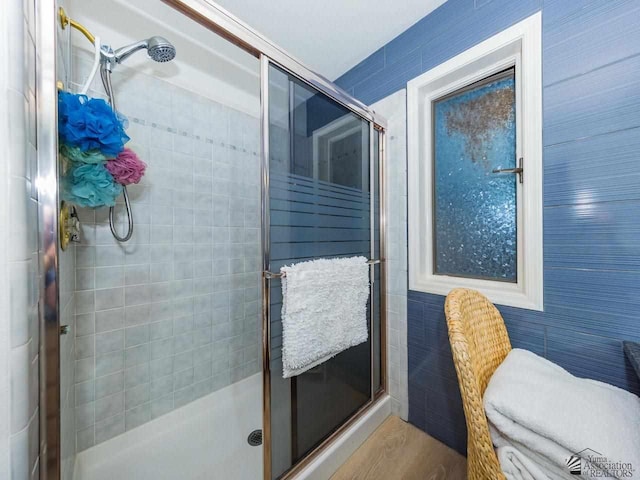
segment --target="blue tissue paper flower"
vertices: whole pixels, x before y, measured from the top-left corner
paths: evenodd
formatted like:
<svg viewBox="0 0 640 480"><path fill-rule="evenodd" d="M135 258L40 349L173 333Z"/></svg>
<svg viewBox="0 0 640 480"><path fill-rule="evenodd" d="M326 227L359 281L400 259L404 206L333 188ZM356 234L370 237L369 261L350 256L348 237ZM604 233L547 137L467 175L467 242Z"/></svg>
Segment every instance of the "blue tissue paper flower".
<svg viewBox="0 0 640 480"><path fill-rule="evenodd" d="M68 201L84 207L114 206L117 196L122 193L122 186L116 183L111 175L103 164L83 164L73 164L62 180L62 190L63 198Z"/></svg>
<svg viewBox="0 0 640 480"><path fill-rule="evenodd" d="M61 142L72 147L78 147L84 151L99 149L104 155L115 156L123 150L125 144L129 139L124 130L125 117L119 116L103 99L90 99L85 95L78 95L60 91L58 102L59 124L59 134Z"/></svg>

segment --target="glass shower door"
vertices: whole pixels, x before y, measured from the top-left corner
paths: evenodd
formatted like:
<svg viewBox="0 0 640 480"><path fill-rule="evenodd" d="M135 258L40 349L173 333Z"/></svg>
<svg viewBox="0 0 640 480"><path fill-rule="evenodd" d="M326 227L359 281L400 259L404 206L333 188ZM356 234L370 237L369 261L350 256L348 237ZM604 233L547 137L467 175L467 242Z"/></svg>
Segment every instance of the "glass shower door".
<svg viewBox="0 0 640 480"><path fill-rule="evenodd" d="M268 72L268 91L269 207L268 270L278 272L281 266L318 258L362 256L372 258L379 249L377 221L378 207L372 208L372 192L377 197L377 162L371 162L371 152L377 144L377 133L370 127L370 123L293 76L271 65ZM282 374L282 326L281 319L282 297L281 280L272 278L269 282L271 447L271 478L278 478L335 431L348 419L372 399L372 391L380 386L380 346L372 347L372 337L378 345L381 337L374 327L379 327L379 288L372 288L374 301L369 300L369 341L344 351L328 361L296 377L285 379ZM379 276L379 266L374 266L374 275ZM370 314L373 302L375 316ZM372 363L372 355L377 356L377 361Z"/></svg>

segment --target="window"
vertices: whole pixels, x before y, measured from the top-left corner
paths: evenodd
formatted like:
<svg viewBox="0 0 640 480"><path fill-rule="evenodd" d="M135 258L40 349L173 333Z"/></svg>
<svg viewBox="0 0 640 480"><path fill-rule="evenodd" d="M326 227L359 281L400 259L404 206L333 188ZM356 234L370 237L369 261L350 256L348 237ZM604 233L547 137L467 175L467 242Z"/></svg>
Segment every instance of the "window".
<svg viewBox="0 0 640 480"><path fill-rule="evenodd" d="M368 176L363 174L368 168L369 134L368 125L359 119L352 116L343 116L313 132L313 178L350 187L368 191Z"/></svg>
<svg viewBox="0 0 640 480"><path fill-rule="evenodd" d="M541 62L541 19L538 13L416 78L408 83L409 271L410 289L443 295L457 287L474 288L484 293L495 303L542 310L542 145Z"/></svg>

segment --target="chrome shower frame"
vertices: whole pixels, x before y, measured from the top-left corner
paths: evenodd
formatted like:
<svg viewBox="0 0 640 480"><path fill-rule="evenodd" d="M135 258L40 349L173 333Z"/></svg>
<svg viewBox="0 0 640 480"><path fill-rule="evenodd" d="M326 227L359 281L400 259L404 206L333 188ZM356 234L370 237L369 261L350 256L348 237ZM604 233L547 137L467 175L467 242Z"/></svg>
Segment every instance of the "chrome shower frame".
<svg viewBox="0 0 640 480"><path fill-rule="evenodd" d="M35 185L38 202L38 246L39 290L38 311L40 336L39 341L39 380L40 474L41 480L60 479L61 452L60 417L60 359L59 254L60 250L59 224L58 159L56 52L56 21L55 0L41 0L36 17L36 70L38 74L36 79L37 139L37 171Z"/></svg>
<svg viewBox="0 0 640 480"><path fill-rule="evenodd" d="M50 266L46 276L40 286L41 364L40 414L41 438L40 476L41 480L60 480L60 395L58 259L59 241L57 233L59 204L57 186L58 171L56 65L56 29L55 0L41 0L37 6L38 32L37 56L38 78L38 165L39 225L41 264ZM161 0L173 8L261 60L262 192L262 245L264 270L268 270L269 258L269 221L268 198L269 177L268 128L268 65L274 65L319 91L370 123L370 132L380 132L378 151L379 166L380 240L380 293L381 388L372 392L367 403L318 446L283 475L283 479L292 478L330 445L336 437L343 433L383 398L387 390L386 317L386 253L385 144L386 120L381 116L324 77L314 72L211 0ZM269 280L263 277L262 284L263 401L264 457L263 480L271 480L270 366ZM373 136L370 136L370 157L373 166ZM111 87L111 98L114 103L113 91Z"/></svg>
<svg viewBox="0 0 640 480"><path fill-rule="evenodd" d="M385 142L386 120L329 81L299 65L315 77L310 79L294 68L296 64L281 64L263 52L260 57L262 166L261 179L262 267L262 325L263 409L263 480L271 480L272 471L271 458L271 374L270 367L271 339L270 284L272 279L281 275L270 272L270 204L269 107L269 69L274 66L295 77L302 82L314 88L369 122L370 220L370 273L370 316L369 320L371 345L370 354L370 399L327 437L280 476L279 480L293 479L344 432L368 412L387 391L386 316L386 256L385 237L386 233L385 160ZM373 329L375 316L374 295L375 266L380 267L380 374L381 386L376 390L374 374L375 350ZM376 258L375 213L375 200L379 202L379 226L379 258ZM378 160L378 198L375 197L375 186L374 171L376 156ZM377 152L374 152L374 136L376 132L380 134ZM162 0L170 4L180 0ZM322 88L323 82L329 82L328 88ZM197 2L207 0L193 0Z"/></svg>

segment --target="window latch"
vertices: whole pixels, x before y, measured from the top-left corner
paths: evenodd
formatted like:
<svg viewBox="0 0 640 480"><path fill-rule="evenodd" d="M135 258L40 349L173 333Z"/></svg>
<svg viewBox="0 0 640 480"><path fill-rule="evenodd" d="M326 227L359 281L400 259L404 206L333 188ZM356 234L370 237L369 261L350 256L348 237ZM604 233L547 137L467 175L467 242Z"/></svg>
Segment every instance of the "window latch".
<svg viewBox="0 0 640 480"><path fill-rule="evenodd" d="M523 164L523 158L521 157L518 161L518 167L516 168L500 169L494 169L493 168L492 173L503 174L503 173L510 174L518 174L519 178L519 183L523 184L523 171L524 173Z"/></svg>

